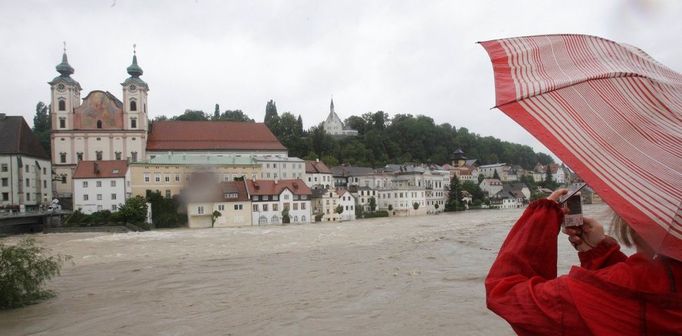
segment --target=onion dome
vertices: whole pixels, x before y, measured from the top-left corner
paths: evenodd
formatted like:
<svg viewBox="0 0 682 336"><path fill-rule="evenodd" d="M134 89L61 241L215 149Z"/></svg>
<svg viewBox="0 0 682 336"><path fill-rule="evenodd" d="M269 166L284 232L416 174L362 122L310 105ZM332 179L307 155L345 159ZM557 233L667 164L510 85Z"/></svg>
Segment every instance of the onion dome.
<svg viewBox="0 0 682 336"><path fill-rule="evenodd" d="M74 69L68 62L66 52L63 52L62 62L56 66L56 69L62 76L67 77L74 73Z"/></svg>

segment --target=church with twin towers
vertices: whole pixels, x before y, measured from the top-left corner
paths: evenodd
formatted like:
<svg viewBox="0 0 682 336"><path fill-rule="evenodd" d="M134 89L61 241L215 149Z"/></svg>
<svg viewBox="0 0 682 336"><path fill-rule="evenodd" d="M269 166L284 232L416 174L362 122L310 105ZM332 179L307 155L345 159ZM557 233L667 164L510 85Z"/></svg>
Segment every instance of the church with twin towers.
<svg viewBox="0 0 682 336"><path fill-rule="evenodd" d="M51 157L56 178L54 186L56 194L61 197L70 197L73 190L72 179L76 167L79 161L112 160L126 160L133 162L144 159L148 126L147 99L149 87L141 77L144 71L138 64L135 50L133 50L132 63L126 68L128 76L121 84L121 100L108 91L96 90L91 91L81 100L82 87L72 76L76 70L69 64L65 48L61 62L55 67L59 75L49 82L51 93Z"/></svg>

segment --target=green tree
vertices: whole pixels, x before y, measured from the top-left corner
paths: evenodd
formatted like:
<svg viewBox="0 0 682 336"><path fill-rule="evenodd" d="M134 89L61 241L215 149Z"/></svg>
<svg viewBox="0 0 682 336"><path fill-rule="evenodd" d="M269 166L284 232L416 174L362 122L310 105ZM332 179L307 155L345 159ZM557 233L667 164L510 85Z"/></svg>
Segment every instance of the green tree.
<svg viewBox="0 0 682 336"><path fill-rule="evenodd" d="M269 129L276 135L279 133L279 116L277 110L276 104L273 100L269 100L266 105L265 115L264 118L264 122Z"/></svg>
<svg viewBox="0 0 682 336"><path fill-rule="evenodd" d="M185 214L181 214L179 210L181 203L177 197L171 198L166 198L158 191L147 191L146 196L146 202L151 205L152 218L152 222L156 228L170 228L182 226L187 222Z"/></svg>
<svg viewBox="0 0 682 336"><path fill-rule="evenodd" d="M461 211L465 209L464 205L462 201L462 188L459 181L458 176L454 175L451 180L449 193L448 194L448 200L445 206L445 211Z"/></svg>
<svg viewBox="0 0 682 336"><path fill-rule="evenodd" d="M496 168L494 171L493 178L494 179L498 179L499 181L500 177L498 173Z"/></svg>
<svg viewBox="0 0 682 336"><path fill-rule="evenodd" d="M373 212L376 210L377 202L376 204L376 200L373 196L371 197L370 197L368 201L369 205L370 211Z"/></svg>
<svg viewBox="0 0 682 336"><path fill-rule="evenodd" d="M466 181L462 183L461 184L461 188L463 191L467 191L472 197L472 203L478 204L483 202L485 197L484 193L481 189L478 184L477 184L472 181Z"/></svg>
<svg viewBox="0 0 682 336"><path fill-rule="evenodd" d="M214 225L217 219L223 215L219 212L220 211L214 210L211 216L211 227L214 228Z"/></svg>
<svg viewBox="0 0 682 336"><path fill-rule="evenodd" d="M126 200L124 204L120 205L115 217L117 220L127 222L125 223L137 224L144 223L146 219L147 215L147 206L145 198L141 196L136 196L130 198Z"/></svg>
<svg viewBox="0 0 682 336"><path fill-rule="evenodd" d="M50 139L51 129L51 123L49 113L49 107L42 102L38 102L36 106L36 113L33 120L33 132L36 136L39 139L40 143L47 153L51 153L51 143Z"/></svg>
<svg viewBox="0 0 682 336"><path fill-rule="evenodd" d="M282 219L282 223L286 224L290 223L290 218L289 209L288 207L284 207L284 208L281 212Z"/></svg>
<svg viewBox="0 0 682 336"><path fill-rule="evenodd" d="M61 266L70 256L50 255L48 250L35 244L35 240L31 238L20 240L15 246L8 246L0 242L0 309L11 309L35 303L54 296L55 292L42 288L45 282L55 276L60 274Z"/></svg>
<svg viewBox="0 0 682 336"><path fill-rule="evenodd" d="M194 110L186 109L184 113L178 116L173 117L172 120L183 121L205 121L209 120L209 118L207 114L200 110Z"/></svg>
<svg viewBox="0 0 682 336"><path fill-rule="evenodd" d="M338 205L335 209L335 213L340 214L342 214L344 210L344 209L342 205Z"/></svg>
<svg viewBox="0 0 682 336"><path fill-rule="evenodd" d="M478 177L478 181L479 185L485 178L485 175L483 174L479 174Z"/></svg>
<svg viewBox="0 0 682 336"><path fill-rule="evenodd" d="M213 116L213 120L218 120L220 117L220 108L219 104L215 104L214 112Z"/></svg>
<svg viewBox="0 0 682 336"><path fill-rule="evenodd" d="M251 122L256 122L242 111L240 110L227 110L220 114L217 120L226 121Z"/></svg>
<svg viewBox="0 0 682 336"><path fill-rule="evenodd" d="M420 205L418 202L414 202L413 204L413 208L414 210L418 210Z"/></svg>

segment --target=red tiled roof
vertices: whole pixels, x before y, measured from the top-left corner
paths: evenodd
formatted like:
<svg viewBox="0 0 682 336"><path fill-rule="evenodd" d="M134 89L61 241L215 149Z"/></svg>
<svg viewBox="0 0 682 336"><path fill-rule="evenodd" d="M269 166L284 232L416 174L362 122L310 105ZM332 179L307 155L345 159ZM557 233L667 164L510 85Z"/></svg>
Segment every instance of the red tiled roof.
<svg viewBox="0 0 682 336"><path fill-rule="evenodd" d="M225 121L157 121L152 124L147 141L147 150L153 151L158 150L168 151L177 150L286 150L264 123L235 122Z"/></svg>
<svg viewBox="0 0 682 336"><path fill-rule="evenodd" d="M300 195L311 195L312 193L311 189L300 179L290 179L288 180L280 180L276 183L272 180L260 180L256 181L250 180L246 181L247 189L250 195L278 195L285 189L289 189L293 194Z"/></svg>
<svg viewBox="0 0 682 336"><path fill-rule="evenodd" d="M39 140L25 121L23 117L19 116L12 116L0 115L0 154L19 154L29 156L36 158L49 160L50 157L42 146Z"/></svg>
<svg viewBox="0 0 682 336"><path fill-rule="evenodd" d="M323 162L315 161L305 161L306 173L313 174L331 174L332 172Z"/></svg>
<svg viewBox="0 0 682 336"><path fill-rule="evenodd" d="M127 160L102 160L100 161L80 161L77 166L73 177L74 179L95 178L124 178L127 171Z"/></svg>

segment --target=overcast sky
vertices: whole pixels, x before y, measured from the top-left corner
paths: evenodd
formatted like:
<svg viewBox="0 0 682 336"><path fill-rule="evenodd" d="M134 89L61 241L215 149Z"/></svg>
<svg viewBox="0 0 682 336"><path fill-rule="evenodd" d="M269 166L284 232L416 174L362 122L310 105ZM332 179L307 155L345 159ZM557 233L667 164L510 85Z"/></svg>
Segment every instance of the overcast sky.
<svg viewBox="0 0 682 336"><path fill-rule="evenodd" d="M14 1L0 0L0 64L2 73L0 111L10 115L23 115L31 125L37 101L48 102L50 97L48 81L58 75L54 67L61 61L62 41L66 41L69 60L83 89L82 97L92 90L108 90L121 99L121 82L128 76L125 69L131 63L132 45L136 42L139 64L144 70L143 79L150 85L149 116L181 114L187 107L212 113L217 102L222 109L240 109L258 121L262 121L266 102L273 98L280 113L288 111L301 116L306 127L316 125L327 116L331 96L341 118L382 110L392 115L400 113L428 115L438 123L448 123L478 133L533 146L537 150L547 151L533 137L498 110L489 110L494 103L492 70L486 52L474 42L504 37L552 33L585 33L635 45L678 72L682 70L682 0L593 1L216 1L196 0L170 1L94 0L72 1Z"/></svg>

